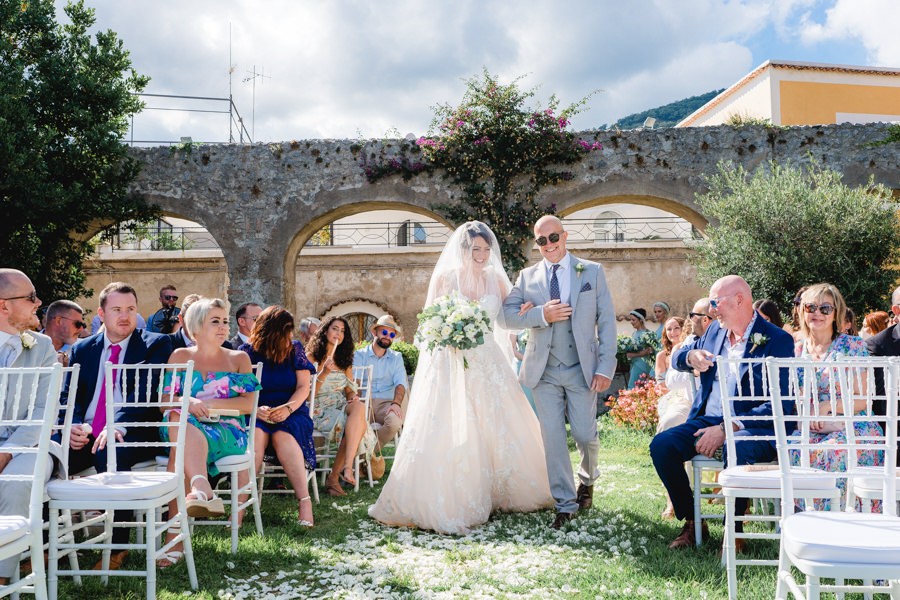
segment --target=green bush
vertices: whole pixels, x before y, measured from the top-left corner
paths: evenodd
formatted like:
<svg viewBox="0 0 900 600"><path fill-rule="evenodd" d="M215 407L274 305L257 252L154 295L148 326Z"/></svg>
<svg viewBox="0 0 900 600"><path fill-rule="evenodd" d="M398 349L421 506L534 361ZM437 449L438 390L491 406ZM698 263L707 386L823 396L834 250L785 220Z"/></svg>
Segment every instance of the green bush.
<svg viewBox="0 0 900 600"><path fill-rule="evenodd" d="M718 173L708 178L709 192L696 198L698 205L713 224L707 230L708 240L697 247L696 258L700 282L707 285L728 274L740 274L750 285L755 297L774 299L783 308L787 308L797 289L805 285L824 282L835 284L858 315L883 306L897 279L896 266L900 248L900 228L896 214L897 206L887 189L870 181L868 185L852 188L843 184L839 173L825 169L814 161L804 168L768 163L751 175L738 165L720 164Z"/></svg>

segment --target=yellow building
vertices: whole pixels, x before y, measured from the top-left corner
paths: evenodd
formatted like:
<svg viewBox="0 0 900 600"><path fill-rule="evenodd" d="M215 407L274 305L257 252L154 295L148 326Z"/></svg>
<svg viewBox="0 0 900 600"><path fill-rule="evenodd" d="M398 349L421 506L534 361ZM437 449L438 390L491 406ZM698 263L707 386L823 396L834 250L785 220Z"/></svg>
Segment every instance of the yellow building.
<svg viewBox="0 0 900 600"><path fill-rule="evenodd" d="M767 61L679 123L676 127L698 127L724 124L734 117L769 120L773 125L816 125L841 123L900 122L900 69L892 68L837 65L783 61Z"/></svg>

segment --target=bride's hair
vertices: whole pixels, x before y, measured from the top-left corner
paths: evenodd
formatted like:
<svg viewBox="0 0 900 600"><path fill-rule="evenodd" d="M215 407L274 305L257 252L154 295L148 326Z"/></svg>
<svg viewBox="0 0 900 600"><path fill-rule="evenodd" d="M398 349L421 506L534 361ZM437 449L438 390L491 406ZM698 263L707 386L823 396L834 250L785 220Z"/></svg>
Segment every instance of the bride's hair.
<svg viewBox="0 0 900 600"><path fill-rule="evenodd" d="M475 238L479 237L485 240L488 246L493 246L492 240L495 238L490 229L484 223L477 221L471 221L464 224L461 228L463 235L460 236L460 245L465 254L470 255Z"/></svg>

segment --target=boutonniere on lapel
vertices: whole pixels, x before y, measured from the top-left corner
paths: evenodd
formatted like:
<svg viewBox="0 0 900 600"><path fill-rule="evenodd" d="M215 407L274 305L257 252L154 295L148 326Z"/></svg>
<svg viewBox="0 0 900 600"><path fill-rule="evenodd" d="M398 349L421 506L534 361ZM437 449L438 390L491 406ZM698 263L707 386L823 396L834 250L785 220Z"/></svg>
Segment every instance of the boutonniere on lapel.
<svg viewBox="0 0 900 600"><path fill-rule="evenodd" d="M760 333L756 333L751 336L752 348L751 346L750 353L755 352L758 348L762 348L770 339L765 335Z"/></svg>
<svg viewBox="0 0 900 600"><path fill-rule="evenodd" d="M20 338L22 346L24 350L30 350L36 344L36 340L28 331L20 333Z"/></svg>
<svg viewBox="0 0 900 600"><path fill-rule="evenodd" d="M574 266L574 270L579 277L583 272L585 268L584 264L580 262L579 262Z"/></svg>

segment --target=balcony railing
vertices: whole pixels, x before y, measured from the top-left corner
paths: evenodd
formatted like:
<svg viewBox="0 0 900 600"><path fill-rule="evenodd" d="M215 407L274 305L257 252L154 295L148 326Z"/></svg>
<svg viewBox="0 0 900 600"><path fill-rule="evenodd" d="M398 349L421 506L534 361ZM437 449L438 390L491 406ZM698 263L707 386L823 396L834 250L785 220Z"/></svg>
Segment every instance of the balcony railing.
<svg viewBox="0 0 900 600"><path fill-rule="evenodd" d="M332 223L313 235L306 243L306 247L316 248L339 247L442 247L453 232L442 223L406 221L399 222L355 223ZM581 219L563 219L564 227L569 233L568 243L581 245L596 243L619 243L641 241L681 241L697 239L701 237L689 222L676 217L644 217L639 218ZM146 250L157 251L213 250L220 248L215 240L204 227L170 227L163 225L140 226L134 232L121 227L100 243L100 250L109 252Z"/></svg>

